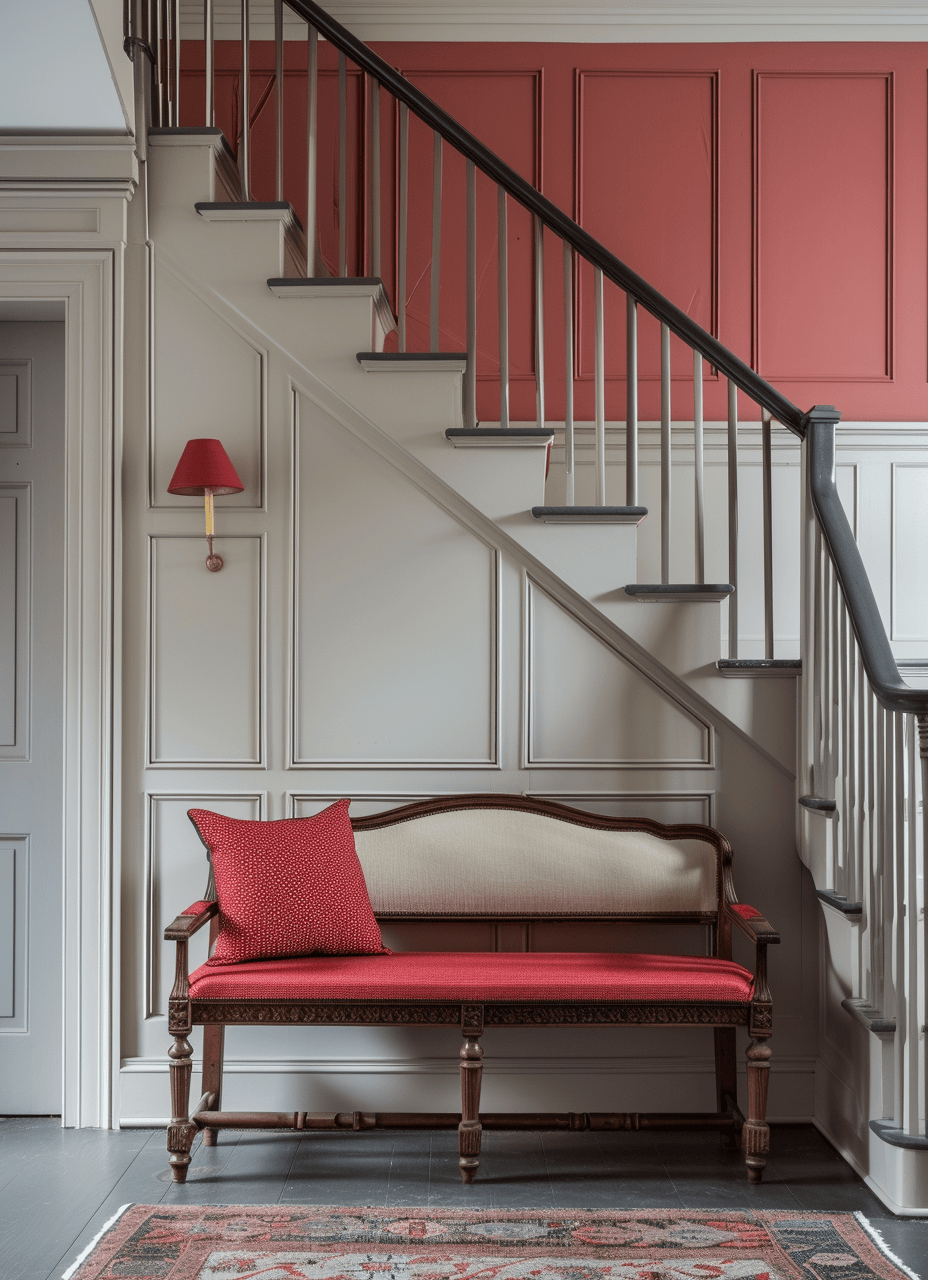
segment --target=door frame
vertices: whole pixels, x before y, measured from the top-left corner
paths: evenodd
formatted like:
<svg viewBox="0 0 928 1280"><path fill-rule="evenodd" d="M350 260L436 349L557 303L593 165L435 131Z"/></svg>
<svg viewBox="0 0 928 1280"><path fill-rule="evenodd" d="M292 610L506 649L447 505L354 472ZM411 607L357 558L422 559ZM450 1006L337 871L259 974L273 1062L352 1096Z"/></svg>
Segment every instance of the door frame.
<svg viewBox="0 0 928 1280"><path fill-rule="evenodd" d="M115 855L119 818L119 688L121 517L119 476L122 462L122 338L121 325L122 255L113 249L57 250L0 250L0 300L61 299L65 304L65 509L63 785L62 804L63 894L61 917L51 916L48 928L62 928L63 1027L62 1122L65 1127L110 1127L113 1122L113 1085L118 1071L119 945L119 862Z"/></svg>

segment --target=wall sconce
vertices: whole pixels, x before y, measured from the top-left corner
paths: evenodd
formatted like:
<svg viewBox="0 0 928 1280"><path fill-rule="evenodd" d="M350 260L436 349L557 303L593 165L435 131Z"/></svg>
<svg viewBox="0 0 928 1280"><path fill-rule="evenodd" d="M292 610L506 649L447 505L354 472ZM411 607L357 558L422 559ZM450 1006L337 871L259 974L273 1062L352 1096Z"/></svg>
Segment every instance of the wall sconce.
<svg viewBox="0 0 928 1280"><path fill-rule="evenodd" d="M209 571L218 572L223 566L223 558L213 552L214 521L213 496L241 492L245 488L220 441L215 439L192 439L187 442L168 488L169 494L185 496L204 496L206 535L208 550L206 565Z"/></svg>

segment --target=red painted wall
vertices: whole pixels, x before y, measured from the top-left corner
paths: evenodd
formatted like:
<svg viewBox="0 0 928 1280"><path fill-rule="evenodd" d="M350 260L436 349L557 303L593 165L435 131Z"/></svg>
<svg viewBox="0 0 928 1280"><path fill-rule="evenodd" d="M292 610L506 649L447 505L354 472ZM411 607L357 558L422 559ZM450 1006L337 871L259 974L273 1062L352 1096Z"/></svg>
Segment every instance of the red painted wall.
<svg viewBox="0 0 928 1280"><path fill-rule="evenodd" d="M610 248L801 406L834 402L849 420L928 420L928 49L921 44L554 45L390 43L376 49ZM431 207L431 137L423 125L410 120L409 348L427 348ZM527 216L510 207L510 335L513 418L534 417L531 230ZM499 418L494 189L478 176L478 410L483 420ZM446 147L442 236L441 348L464 349L464 163ZM336 260L336 82L333 49L320 45L319 226L324 256ZM305 47L288 43L285 75L286 195L305 214ZM273 199L273 49L257 44L251 49L256 198ZM546 377L549 419L563 416L564 358L561 247L546 243ZM592 276L582 270L574 303L577 339L574 357L576 416L592 418ZM624 418L624 297L606 284L607 418ZM395 279L395 124L391 103L382 96L384 193L383 274L392 295ZM641 416L658 417L659 326L643 316L640 326ZM218 121L231 140L237 135L238 47L218 46ZM352 182L348 204L351 270L369 270L363 184ZM366 86L357 72L350 74L349 129L353 165L366 158ZM202 45L187 48L182 105L185 123L202 123ZM691 358L674 340L674 417L692 413ZM706 415L725 417L724 387L706 370Z"/></svg>

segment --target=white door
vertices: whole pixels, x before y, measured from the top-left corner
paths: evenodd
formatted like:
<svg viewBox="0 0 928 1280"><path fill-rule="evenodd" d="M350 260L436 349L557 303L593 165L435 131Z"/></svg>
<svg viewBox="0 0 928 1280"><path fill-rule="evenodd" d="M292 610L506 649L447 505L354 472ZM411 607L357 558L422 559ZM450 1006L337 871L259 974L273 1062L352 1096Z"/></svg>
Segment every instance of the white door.
<svg viewBox="0 0 928 1280"><path fill-rule="evenodd" d="M62 302L2 302L0 313L0 1114L59 1114L62 1107L62 893L63 626L64 560L63 532L65 413L65 331Z"/></svg>

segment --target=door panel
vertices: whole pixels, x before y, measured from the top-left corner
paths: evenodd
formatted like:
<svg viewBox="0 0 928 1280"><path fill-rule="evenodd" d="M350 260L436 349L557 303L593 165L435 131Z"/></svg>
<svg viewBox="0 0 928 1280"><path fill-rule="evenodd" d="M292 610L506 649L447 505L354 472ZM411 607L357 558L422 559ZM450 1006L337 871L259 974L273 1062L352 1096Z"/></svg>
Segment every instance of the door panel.
<svg viewBox="0 0 928 1280"><path fill-rule="evenodd" d="M0 1112L8 1114L55 1114L61 1111L61 930L62 912L63 576L64 322L0 322L0 668Z"/></svg>

